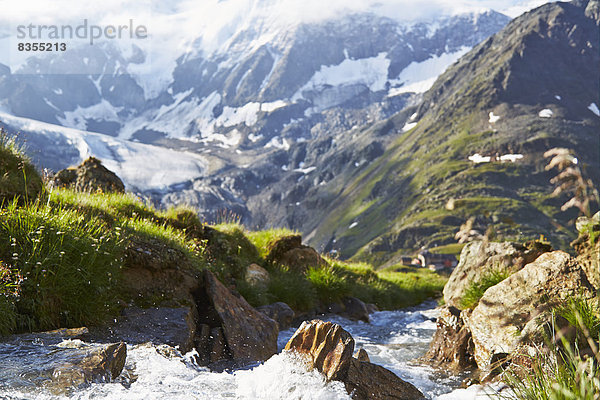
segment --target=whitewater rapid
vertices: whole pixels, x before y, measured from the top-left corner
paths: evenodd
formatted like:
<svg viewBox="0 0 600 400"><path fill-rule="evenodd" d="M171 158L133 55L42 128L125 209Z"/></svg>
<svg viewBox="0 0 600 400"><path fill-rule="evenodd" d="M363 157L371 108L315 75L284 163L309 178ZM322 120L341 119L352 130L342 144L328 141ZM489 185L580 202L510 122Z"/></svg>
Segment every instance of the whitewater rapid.
<svg viewBox="0 0 600 400"><path fill-rule="evenodd" d="M325 382L323 376L316 371L307 371L303 363L292 355L281 351L295 330L290 328L280 333L278 343L280 352L265 362L250 369L217 373L196 365L193 360L193 354L167 354L158 347L148 344L128 347L127 362L122 376L115 382L93 384L86 388L77 390L68 396L54 396L48 392L32 385L15 387L8 378L0 376L0 400L51 399L130 399L134 400L171 399L288 399L319 400L350 399L341 382ZM352 321L333 315L321 318L342 325L356 340L356 349L363 348L367 351L372 362L382 365L417 387L430 399L441 400L488 398L483 388L477 386L466 389L457 389L463 377L446 375L429 367L418 364L415 360L425 353L436 328L435 320L437 316L434 302L429 302L415 308L396 311L385 311L372 314L370 324ZM27 360L28 351L22 351L22 361L34 365L40 356L39 352L29 351L31 359ZM16 350L0 343L0 371L2 355Z"/></svg>

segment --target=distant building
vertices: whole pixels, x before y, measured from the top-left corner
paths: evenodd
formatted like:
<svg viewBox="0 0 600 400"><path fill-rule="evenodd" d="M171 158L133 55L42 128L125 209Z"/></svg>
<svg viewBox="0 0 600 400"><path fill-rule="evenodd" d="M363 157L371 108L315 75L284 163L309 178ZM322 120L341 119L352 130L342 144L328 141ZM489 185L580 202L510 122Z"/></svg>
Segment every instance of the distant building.
<svg viewBox="0 0 600 400"><path fill-rule="evenodd" d="M433 270L452 269L459 263L455 255L451 254L441 254L431 253L428 249L420 251L418 257L416 258L420 261L420 265L424 267L428 267Z"/></svg>

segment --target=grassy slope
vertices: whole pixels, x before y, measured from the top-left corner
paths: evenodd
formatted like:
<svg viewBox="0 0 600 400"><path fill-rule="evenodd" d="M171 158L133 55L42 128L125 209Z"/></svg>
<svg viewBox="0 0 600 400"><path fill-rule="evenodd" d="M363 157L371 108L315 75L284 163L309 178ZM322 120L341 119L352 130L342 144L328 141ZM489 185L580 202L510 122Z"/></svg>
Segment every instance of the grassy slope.
<svg viewBox="0 0 600 400"><path fill-rule="evenodd" d="M597 93L595 85L566 87L564 80L571 76L568 63L558 63L554 66L567 77L548 79L544 93L531 87L535 99L514 97L514 86L529 81L525 74L536 68L531 58L517 56L527 44L532 53L543 47L547 57L553 58L579 50L565 50L562 43L544 35L545 19L559 26L568 25L572 14L583 13L572 5L549 5L535 12L532 17L511 23L501 34L481 44L445 72L426 95L418 112L419 123L414 129L401 135L387 151L358 176L352 178L326 212L327 218L315 231L311 241L316 244L326 244L334 234L343 256L382 264L394 252L400 253L420 247L450 244L461 223L474 216L494 227L500 238L536 238L542 233L546 234L556 246L565 246L574 236L567 223L576 214L559 211L560 199L551 198L552 189L549 180L554 174L544 171L543 151L553 147L573 148L580 160L589 165L588 172L598 182L598 120L581 104L565 106L559 103L548 105L555 93L561 93L573 103L595 98ZM496 154L523 153L527 157L520 163L504 163L472 164L466 158L475 153ZM546 107L554 109L556 118L544 119L537 117L538 110ZM487 121L490 110L503 117L493 126ZM580 72L593 83L597 72L589 69ZM452 211L444 207L450 199L459 199ZM576 53L570 60L574 65L582 60ZM348 228L353 221L360 222L354 228Z"/></svg>

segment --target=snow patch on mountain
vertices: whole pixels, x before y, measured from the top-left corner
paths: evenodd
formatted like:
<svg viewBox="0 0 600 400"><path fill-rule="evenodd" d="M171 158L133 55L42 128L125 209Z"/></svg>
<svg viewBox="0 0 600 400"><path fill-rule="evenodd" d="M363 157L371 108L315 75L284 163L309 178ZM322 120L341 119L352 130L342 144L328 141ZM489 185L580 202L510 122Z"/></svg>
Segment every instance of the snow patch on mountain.
<svg viewBox="0 0 600 400"><path fill-rule="evenodd" d="M87 120L92 119L100 121L111 121L120 122L121 119L117 113L123 109L123 107L116 107L103 98L100 102L92 106L83 108L78 106L74 111L68 111L64 112L64 117L57 116L58 120L63 126L76 129L83 130L87 129Z"/></svg>
<svg viewBox="0 0 600 400"><path fill-rule="evenodd" d="M289 150L290 146L290 145L286 139L281 137L275 136L265 145L265 148L275 148L285 150L285 151Z"/></svg>
<svg viewBox="0 0 600 400"><path fill-rule="evenodd" d="M390 63L386 52L381 52L377 56L368 58L356 59L346 58L340 64L331 66L322 66L311 78L291 99L296 100L302 98L302 92L308 90L318 90L323 88L328 85L334 86L358 84L362 84L368 87L373 92L383 90L387 81L388 70Z"/></svg>
<svg viewBox="0 0 600 400"><path fill-rule="evenodd" d="M0 121L9 126L16 131L37 133L54 140L65 139L80 153L78 163L91 156L99 158L108 169L116 173L124 182L128 190L138 191L155 190L164 190L173 185L184 182L203 176L208 164L204 158L196 154L168 149L160 147L127 141L101 134L93 133L46 123L24 118L15 117L0 111Z"/></svg>
<svg viewBox="0 0 600 400"><path fill-rule="evenodd" d="M433 56L422 62L413 62L403 69L398 77L390 82L393 84L403 86L391 88L388 93L390 97L409 92L422 93L430 89L439 75L447 68L470 50L470 47L464 46L455 52L448 53L444 53L439 56Z"/></svg>
<svg viewBox="0 0 600 400"><path fill-rule="evenodd" d="M589 110L593 112L596 116L600 117L600 110L596 104L595 103L591 103L588 107Z"/></svg>

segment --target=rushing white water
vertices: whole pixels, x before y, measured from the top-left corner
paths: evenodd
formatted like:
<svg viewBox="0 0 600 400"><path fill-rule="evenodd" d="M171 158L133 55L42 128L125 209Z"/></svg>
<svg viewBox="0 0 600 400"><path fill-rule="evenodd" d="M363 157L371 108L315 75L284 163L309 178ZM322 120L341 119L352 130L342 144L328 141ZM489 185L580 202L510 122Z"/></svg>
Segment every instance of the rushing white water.
<svg viewBox="0 0 600 400"><path fill-rule="evenodd" d="M214 373L205 368L199 367L193 362L193 354L164 356L165 352L153 345L129 346L126 366L122 377L117 382L93 384L69 395L71 399L246 399L326 399L350 399L340 382L325 382L323 376L316 371L308 371L303 363L291 354L281 352L262 364L250 369L231 372ZM436 327L434 303L427 303L417 308L400 311L377 312L371 315L371 323L355 322L336 316L323 318L340 324L355 337L356 348L365 348L373 362L385 366L403 379L414 384L430 399L465 399L486 398L482 391L475 387L468 390L455 390L462 378L444 376L440 372L419 364L414 361L425 353ZM34 387L21 386L16 389L0 372L0 400L67 398L54 396L46 390ZM295 329L288 329L280 333L278 344L281 350L292 335ZM40 352L26 350L32 355L30 361L19 357L22 362L39 363ZM0 358L15 350L0 342Z"/></svg>

